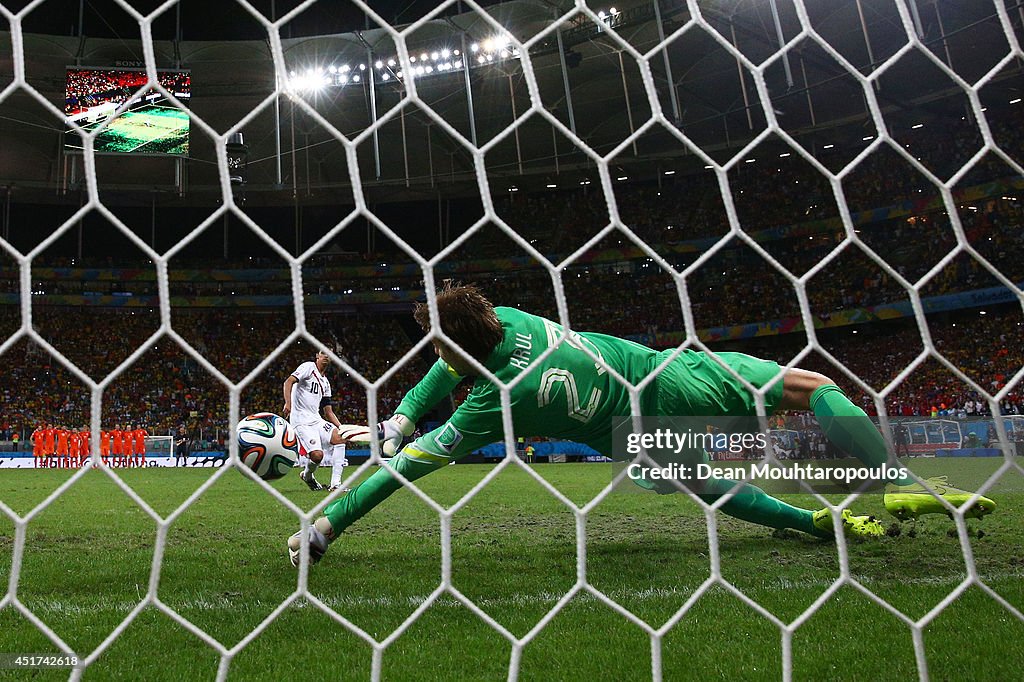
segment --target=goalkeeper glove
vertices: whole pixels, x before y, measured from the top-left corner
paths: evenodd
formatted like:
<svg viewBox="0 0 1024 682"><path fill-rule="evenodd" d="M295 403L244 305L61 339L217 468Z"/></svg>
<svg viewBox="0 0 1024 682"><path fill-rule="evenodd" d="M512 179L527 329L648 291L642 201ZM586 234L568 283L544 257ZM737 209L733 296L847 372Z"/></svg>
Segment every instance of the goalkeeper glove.
<svg viewBox="0 0 1024 682"><path fill-rule="evenodd" d="M405 437L411 436L415 428L415 424L403 415L397 414L386 420L381 422L377 426L377 433L383 455L389 457L394 456L400 448ZM339 442L349 442L359 444L369 444L371 441L369 428L361 425L344 425L337 431Z"/></svg>

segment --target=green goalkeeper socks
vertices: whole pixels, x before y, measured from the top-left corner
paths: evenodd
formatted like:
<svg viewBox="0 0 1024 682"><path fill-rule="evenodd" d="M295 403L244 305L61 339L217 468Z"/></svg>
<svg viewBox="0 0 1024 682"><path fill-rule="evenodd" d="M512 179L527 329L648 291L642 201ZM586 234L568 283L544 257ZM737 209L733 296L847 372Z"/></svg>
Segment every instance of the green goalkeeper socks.
<svg viewBox="0 0 1024 682"><path fill-rule="evenodd" d="M742 520L778 529L794 529L819 537L831 537L832 533L820 530L813 524L813 512L790 505L769 495L759 488L747 483L740 483L733 497L719 508L725 513ZM711 478L704 482L704 489L699 498L711 505L719 498L737 485L736 481L723 478Z"/></svg>
<svg viewBox="0 0 1024 682"><path fill-rule="evenodd" d="M415 461L400 453L390 461L387 466L382 466L367 479L355 487L346 495L326 507L324 513L331 525L335 538L346 528L364 515L394 492L402 487L402 483L390 472L393 468L410 481L415 480L439 468L437 464Z"/></svg>
<svg viewBox="0 0 1024 682"><path fill-rule="evenodd" d="M880 468L890 460L883 437L862 409L853 404L838 386L830 384L818 387L810 396L810 406L826 437L835 445L845 452L857 458L869 467ZM915 482L909 476L890 481L898 485L909 485Z"/></svg>

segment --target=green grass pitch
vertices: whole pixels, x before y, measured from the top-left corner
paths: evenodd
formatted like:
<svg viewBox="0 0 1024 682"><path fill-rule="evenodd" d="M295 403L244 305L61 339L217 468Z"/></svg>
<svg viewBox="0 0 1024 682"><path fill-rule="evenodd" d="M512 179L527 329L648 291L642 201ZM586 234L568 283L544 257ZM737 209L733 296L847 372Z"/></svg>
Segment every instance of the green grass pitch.
<svg viewBox="0 0 1024 682"><path fill-rule="evenodd" d="M125 113L110 121L97 137L94 144L95 151L99 153L111 152L145 154L168 154L185 156L189 155L189 142L190 120L188 114L174 107L155 105L145 105ZM99 127L102 123L95 123L83 126L87 132Z"/></svg>
<svg viewBox="0 0 1024 682"><path fill-rule="evenodd" d="M18 598L81 654L97 647L147 592L156 534L154 523L101 472L91 471L29 523ZM299 525L292 515L237 472L229 470L171 526L161 569L159 599L230 648L246 636L296 587L297 573L287 562L283 542ZM575 523L571 513L523 472L513 467L501 473L452 519L453 583L516 636L527 633L576 581ZM648 623L659 625L671 617L709 574L709 545L703 515L684 497L616 492L588 516L587 577L592 584ZM310 573L311 592L379 640L393 632L440 582L440 519L410 492L400 491L348 531ZM845 586L797 631L792 642L794 680L917 679L910 629L855 590ZM694 604L662 642L664 679L780 679L782 667L779 630L736 598L717 587ZM724 578L786 622L796 619L840 574L835 543L766 529L718 515L719 545ZM643 631L592 597L578 596L523 651L520 680L650 680L651 642ZM875 542L849 543L852 575L915 620L925 614L965 578L963 554L951 520L933 515ZM311 605L302 601L287 609L231 662L229 680L367 679L371 669L371 648ZM384 680L505 680L510 644L447 594L383 652ZM1024 623L974 586L948 607L923 633L931 679L1011 679L1019 677ZM84 679L180 680L213 678L219 661L213 649L155 609L146 609L84 675ZM972 549L982 580L1018 609L1024 609L1024 502L1020 475L1011 471L994 497L1001 507L984 521L969 521ZM210 470L150 469L118 472L160 515L169 514L212 474ZM71 475L69 471L5 471L0 498L21 515L29 511ZM536 471L579 505L590 499L609 481L611 466L594 464L536 465ZM491 469L483 465L457 465L421 479L422 488L441 504L452 505ZM15 610L0 610L0 652L56 652L56 648ZM994 463L977 460L928 460L913 464L919 475L947 474L952 482L981 477ZM0 515L0 582L9 583L14 524ZM306 509L320 499L292 475L274 485ZM0 671L0 679L66 679L68 671ZM855 510L884 515L880 495L860 499ZM792 503L813 506L809 497L791 497Z"/></svg>

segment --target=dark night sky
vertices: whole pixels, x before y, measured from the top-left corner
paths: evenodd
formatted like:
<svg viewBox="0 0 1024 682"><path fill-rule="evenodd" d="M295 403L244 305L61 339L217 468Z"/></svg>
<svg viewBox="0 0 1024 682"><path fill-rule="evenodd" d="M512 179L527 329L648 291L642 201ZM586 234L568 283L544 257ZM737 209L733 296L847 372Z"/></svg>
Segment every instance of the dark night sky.
<svg viewBox="0 0 1024 682"><path fill-rule="evenodd" d="M78 35L80 5L84 8L83 27L85 35L92 37L133 39L138 37L137 23L112 0L46 0L27 16L23 23L26 31L63 35ZM264 38L265 34L260 24L233 0L181 0L182 37L186 40L247 40ZM373 27L365 14L352 3L338 0L320 0L284 28L281 35L285 38L346 32ZM399 0L367 3L386 20L399 25L414 22L437 5L436 0ZM273 8L278 18L300 4L300 0L250 0L252 5L270 19ZM154 38L159 39L173 39L175 26L175 11L172 7L154 22ZM130 0L130 4L142 13L148 13L162 4L161 0ZM30 0L6 0L4 5L15 13L28 5ZM452 15L460 13L460 6L457 2L445 12ZM481 5L497 4L492 1L482 0Z"/></svg>

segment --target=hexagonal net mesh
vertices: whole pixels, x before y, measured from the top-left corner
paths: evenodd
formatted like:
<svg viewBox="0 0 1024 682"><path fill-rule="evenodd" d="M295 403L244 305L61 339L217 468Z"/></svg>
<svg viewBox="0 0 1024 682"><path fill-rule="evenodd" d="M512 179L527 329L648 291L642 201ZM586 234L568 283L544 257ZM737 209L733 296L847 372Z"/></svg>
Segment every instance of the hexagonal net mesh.
<svg viewBox="0 0 1024 682"><path fill-rule="evenodd" d="M433 267L490 221L547 269L554 283L558 314L566 331L571 328L562 276L565 267L612 230L619 230L676 279L687 332L684 346L710 351L697 337L686 279L733 239L742 241L793 285L810 343L789 367L814 350L834 360L816 338L806 283L848 246L856 246L909 293L924 350L886 389L877 392L853 376L873 399L885 425L885 397L924 360L932 357L985 398L993 414L999 414L999 403L1020 379L1019 374L994 395L938 353L926 326L920 290L958 255L967 254L1024 303L1022 291L970 244L958 216L952 189L986 153L998 156L1018 174L1024 170L995 142L977 92L1005 66L1024 57L1002 0L994 3L1010 50L980 79L969 83L923 46L915 28L912 3L896 2L907 42L866 76L814 30L803 1L794 0L800 30L761 63L756 63L711 27L696 0L688 1L689 20L647 53L640 52L582 0L528 41L508 40L519 53L532 104L506 130L482 146L474 145L420 98L406 38L455 1L444 2L432 13L402 30L388 25L363 2L354 3L390 33L397 48L408 100L471 154L484 204L484 218L429 261L424 259L368 211L358 170L350 170L357 210L405 250L423 269L433 328L438 329ZM967 569L967 579L924 616L913 621L852 577L844 537L837 537L841 575L805 612L791 622L782 621L728 582L720 571L715 511L729 496L712 506L700 501L709 529L711 574L670 620L655 628L587 582L587 514L613 490L615 480L585 506L577 505L528 467L516 455L510 407L511 384L501 386L506 457L455 505L444 508L403 477L402 482L441 517L442 581L394 633L378 641L308 592L308 567L299 570L296 590L244 639L230 649L164 604L157 595L168 527L231 467L248 472L239 462L236 442L230 440L230 464L219 470L174 512L162 517L98 457L104 390L156 340L169 337L230 391L230 423L239 421L239 394L290 343L301 336L315 342L305 327L301 265L309 253L294 257L279 246L234 204L225 147L229 137L249 121L250 116L220 135L192 113L192 120L217 142L223 204L290 263L297 325L294 333L244 379L233 383L173 329L170 319L168 262L177 250L157 254L102 204L98 194L92 133L83 133L89 210L100 212L157 265L161 323L153 336L104 379L96 383L43 338L33 326L30 270L33 259L58 237L55 233L25 255L0 242L21 268L21 327L0 345L1 353L23 338L33 340L76 376L91 392L92 467L100 469L157 524L158 529L148 593L93 652L76 652L17 598L28 524L88 471L82 468L27 514L21 516L0 501L0 508L15 526L10 580L0 608L14 607L64 653L80 655L71 677L76 680L119 636L144 608L156 608L205 642L221 656L217 679L226 678L233 658L299 598L308 601L373 647L371 679L380 680L384 651L443 594L454 598L511 643L508 679L517 679L523 650L576 595L587 593L642 629L650 639L652 679L662 679L662 639L700 597L717 584L779 628L783 679L793 677L792 642L794 632L843 586L852 586L910 628L920 677L929 677L922 630L966 589L976 585L1020 621L1024 616L983 582L975 567L963 510L953 513ZM575 584L527 634L517 638L452 584L451 517L505 469L518 466L570 510L576 521L577 577ZM484 161L487 152L514 132L527 115L542 118L589 157L597 169L610 220L608 227L561 263L552 263L496 214ZM679 273L622 221L612 185L611 160L655 125L666 129L715 173L729 220L729 233ZM572 16L582 16L601 26L624 57L637 63L653 115L609 153L599 155L542 104L530 52ZM800 277L789 271L740 225L728 175L750 151L769 136L776 136L828 181L840 208L845 238L840 247ZM695 29L706 31L752 76L767 127L724 164L714 160L668 119L656 89L651 66L667 43ZM871 153L887 147L939 189L957 244L920 280L909 281L859 238L851 220L842 183ZM838 172L833 172L803 148L780 124L770 99L764 74L800 41L810 41L835 60L860 87L875 128L872 143ZM917 49L965 93L984 140L982 148L950 178L941 179L893 139L884 120L877 92L880 80L905 52ZM357 169L355 147L395 115L395 109L351 140L332 127L289 88L279 28L315 2L308 0L274 23L241 0L247 11L267 29L279 85L273 96L289 95L346 147L350 169ZM11 25L16 77L5 93L20 88L60 115L26 80L21 19L40 3L35 1L16 14L0 9ZM122 0L117 1L141 25L148 81L181 109L186 109L158 84L150 23L174 1L146 17ZM370 423L376 422L377 391L403 363L371 383L337 357L332 358L367 389ZM306 513L256 477L252 478L308 527L325 503ZM1007 460L981 488L982 492L1015 465L1004 425L997 418L996 429ZM629 390L635 418L640 416L639 386L628 385L603 359L583 349ZM472 0L463 2L500 33L502 26ZM760 416L765 417L765 388L757 389L738 376L756 396ZM407 362L430 339L443 336L435 330L402 359ZM350 478L381 462L376 454Z"/></svg>

